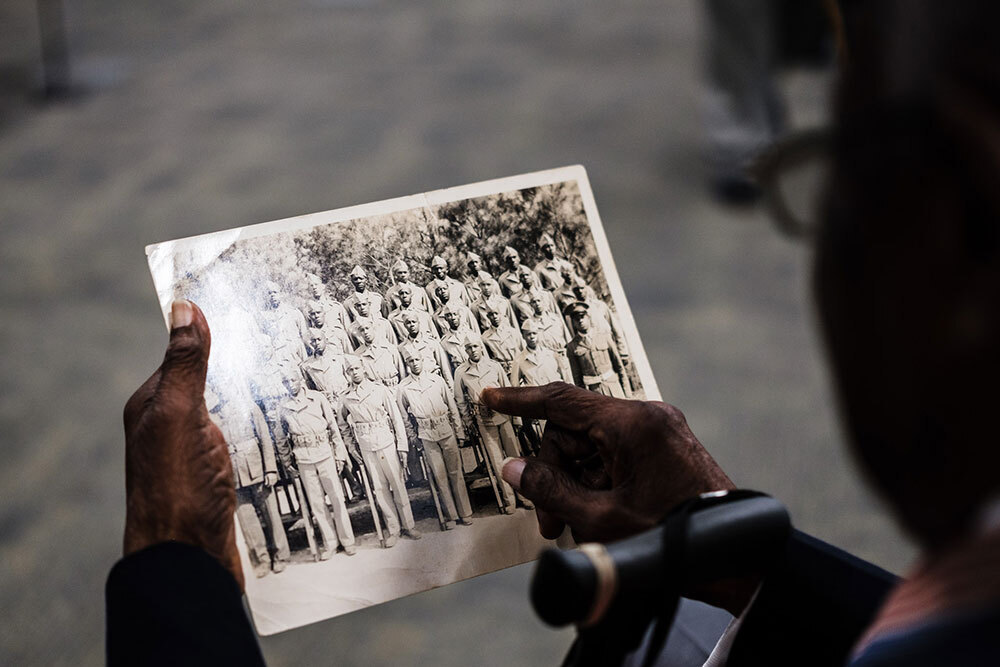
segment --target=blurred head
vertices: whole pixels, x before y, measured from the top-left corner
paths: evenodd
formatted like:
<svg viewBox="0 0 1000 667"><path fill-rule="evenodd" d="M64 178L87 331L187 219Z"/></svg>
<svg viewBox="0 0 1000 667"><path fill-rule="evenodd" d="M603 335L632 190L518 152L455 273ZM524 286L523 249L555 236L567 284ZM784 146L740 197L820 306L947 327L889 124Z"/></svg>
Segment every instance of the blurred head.
<svg viewBox="0 0 1000 667"><path fill-rule="evenodd" d="M363 268L359 265L352 270L349 277L357 292L361 292L365 291L367 284L367 274Z"/></svg>
<svg viewBox="0 0 1000 667"><path fill-rule="evenodd" d="M419 376L422 370L422 360L420 355L414 350L405 345L402 352L403 359L409 372L415 376Z"/></svg>
<svg viewBox="0 0 1000 667"><path fill-rule="evenodd" d="M374 339L374 331L371 321L359 320L356 327L357 334L365 344L371 344Z"/></svg>
<svg viewBox="0 0 1000 667"><path fill-rule="evenodd" d="M277 308L281 302L280 292L277 284L273 282L268 282L265 286L267 298L267 304L273 308Z"/></svg>
<svg viewBox="0 0 1000 667"><path fill-rule="evenodd" d="M583 303L575 303L569 309L570 318L575 331L582 333L587 333L591 327L591 319L589 313L589 308Z"/></svg>
<svg viewBox="0 0 1000 667"><path fill-rule="evenodd" d="M538 315L542 314L543 310L543 306L540 294L536 292L532 292L529 296L528 300L535 314Z"/></svg>
<svg viewBox="0 0 1000 667"><path fill-rule="evenodd" d="M370 313L370 303L367 301L362 299L357 302L355 308L357 312L360 317L368 317Z"/></svg>
<svg viewBox="0 0 1000 667"><path fill-rule="evenodd" d="M521 284L524 288L529 289L534 285L534 273L528 267L522 266L518 271L518 276Z"/></svg>
<svg viewBox="0 0 1000 667"><path fill-rule="evenodd" d="M554 258L555 254L555 243L551 236L547 234L542 236L539 242L539 247L546 258L550 260Z"/></svg>
<svg viewBox="0 0 1000 667"><path fill-rule="evenodd" d="M470 256L467 265L472 275L475 275L482 271L483 267L481 258L478 256Z"/></svg>
<svg viewBox="0 0 1000 667"><path fill-rule="evenodd" d="M405 308L411 305L413 296L411 288L407 285L403 285L397 292L401 304L403 308Z"/></svg>
<svg viewBox="0 0 1000 667"><path fill-rule="evenodd" d="M501 320L500 315L498 311L494 309L490 309L486 311L488 320L493 327L499 326Z"/></svg>
<svg viewBox="0 0 1000 667"><path fill-rule="evenodd" d="M587 284L581 281L577 281L572 287L573 295L578 299L582 300L586 300L588 296L588 289Z"/></svg>
<svg viewBox="0 0 1000 667"><path fill-rule="evenodd" d="M447 310L443 313L443 317L453 331L459 329L460 319L458 312L454 310Z"/></svg>
<svg viewBox="0 0 1000 667"><path fill-rule="evenodd" d="M283 382L288 393L293 397L297 397L302 391L304 384L303 377L299 374L290 374L283 377Z"/></svg>
<svg viewBox="0 0 1000 667"><path fill-rule="evenodd" d="M538 335L536 330L532 329L533 330L523 330L523 336L524 340L528 349L536 349L538 340Z"/></svg>
<svg viewBox="0 0 1000 667"><path fill-rule="evenodd" d="M323 336L317 335L313 335L310 342L312 348L315 354L321 357L326 348L326 342Z"/></svg>
<svg viewBox="0 0 1000 667"><path fill-rule="evenodd" d="M404 283L409 281L410 274L408 266L404 262L399 262L393 266L393 275L397 283Z"/></svg>
<svg viewBox="0 0 1000 667"><path fill-rule="evenodd" d="M312 297L316 299L319 299L323 297L325 292L323 283L317 280L310 282L310 289Z"/></svg>
<svg viewBox="0 0 1000 667"><path fill-rule="evenodd" d="M361 359L353 355L349 355L345 357L345 377L353 384L360 384L365 378L365 371Z"/></svg>
<svg viewBox="0 0 1000 667"><path fill-rule="evenodd" d="M408 312L403 315L402 321L407 332L410 336L414 338L418 335L420 327L418 319L415 314L411 312Z"/></svg>
<svg viewBox="0 0 1000 667"><path fill-rule="evenodd" d="M819 315L850 443L859 461L909 533L929 549L939 548L967 533L982 503L1000 492L1000 449L995 443L996 378L1000 375L1000 154L995 138L1000 132L1000 110L993 95L1000 83L995 44L1000 18L1000 3L977 3L960 12L933 0L916 0L906 3L872 3L856 10L864 28L851 34L851 65L844 73L838 103L832 168L817 243L814 280Z"/></svg>
<svg viewBox="0 0 1000 667"><path fill-rule="evenodd" d="M519 265L519 255L516 250L508 246L504 251L503 258L505 265L508 269L512 271L516 270Z"/></svg>
<svg viewBox="0 0 1000 667"><path fill-rule="evenodd" d="M482 358L483 354L483 350L481 342L477 340L472 339L465 341L465 348L467 356L472 363L478 363Z"/></svg>
<svg viewBox="0 0 1000 667"><path fill-rule="evenodd" d="M445 305L448 302L450 295L447 288L444 284L440 284L435 287L435 294L440 302Z"/></svg>
<svg viewBox="0 0 1000 667"><path fill-rule="evenodd" d="M431 265L431 270L432 274L436 279L443 280L447 275L447 262L439 256L435 256L432 260Z"/></svg>

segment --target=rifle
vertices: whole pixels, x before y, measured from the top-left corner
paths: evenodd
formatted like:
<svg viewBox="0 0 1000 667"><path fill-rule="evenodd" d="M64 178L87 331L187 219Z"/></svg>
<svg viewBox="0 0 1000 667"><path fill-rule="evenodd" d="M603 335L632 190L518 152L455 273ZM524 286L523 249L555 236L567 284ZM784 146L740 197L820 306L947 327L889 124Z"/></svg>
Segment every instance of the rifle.
<svg viewBox="0 0 1000 667"><path fill-rule="evenodd" d="M445 526L446 524L442 511L441 504L436 486L436 482L432 475L432 471L426 461L424 449L420 449L418 453L421 466L424 474L428 481L433 501L435 506L440 527L442 531L446 530Z"/></svg>
<svg viewBox="0 0 1000 667"><path fill-rule="evenodd" d="M298 476L293 476L293 482L299 501L300 511L305 524L305 530L308 542L310 552L314 561L318 561L318 551L314 533L314 528L311 513L308 504L308 500L305 495L301 481Z"/></svg>
<svg viewBox="0 0 1000 667"><path fill-rule="evenodd" d="M381 547L385 548L385 541L380 523L380 521L376 507L376 501L368 479L366 466L363 463L360 467L362 480L372 516L375 529Z"/></svg>
<svg viewBox="0 0 1000 667"><path fill-rule="evenodd" d="M470 415L469 420L470 424L465 426L469 442L471 442L474 450L486 469L489 480L493 490L499 511L503 512L504 505L493 469L484 445L477 424L475 415ZM468 390L463 386L463 393L466 399L465 405L470 407L473 403L469 400Z"/></svg>

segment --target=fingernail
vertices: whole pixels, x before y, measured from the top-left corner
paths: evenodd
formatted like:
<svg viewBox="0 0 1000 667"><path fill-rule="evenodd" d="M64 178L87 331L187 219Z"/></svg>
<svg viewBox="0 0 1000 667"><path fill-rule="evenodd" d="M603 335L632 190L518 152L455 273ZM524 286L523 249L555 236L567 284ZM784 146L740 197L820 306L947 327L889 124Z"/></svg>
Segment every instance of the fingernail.
<svg viewBox="0 0 1000 667"><path fill-rule="evenodd" d="M173 330L191 325L193 318L193 309L191 303L186 300L181 299L173 301L171 307L170 320L171 330Z"/></svg>
<svg viewBox="0 0 1000 667"><path fill-rule="evenodd" d="M516 490L520 490L520 485L521 479L526 463L522 458L507 457L503 461L501 467L501 477Z"/></svg>

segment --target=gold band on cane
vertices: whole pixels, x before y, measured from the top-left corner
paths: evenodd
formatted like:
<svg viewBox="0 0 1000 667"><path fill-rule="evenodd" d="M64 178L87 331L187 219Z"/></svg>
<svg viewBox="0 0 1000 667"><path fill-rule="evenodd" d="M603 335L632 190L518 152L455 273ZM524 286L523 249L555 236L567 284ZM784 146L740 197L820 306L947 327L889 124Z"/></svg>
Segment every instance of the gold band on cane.
<svg viewBox="0 0 1000 667"><path fill-rule="evenodd" d="M579 545L579 549L590 561L594 568L597 579L596 589L593 603L587 618L581 623L581 627L588 627L599 622L610 605L617 590L617 574L615 565L603 544L595 543L586 543Z"/></svg>

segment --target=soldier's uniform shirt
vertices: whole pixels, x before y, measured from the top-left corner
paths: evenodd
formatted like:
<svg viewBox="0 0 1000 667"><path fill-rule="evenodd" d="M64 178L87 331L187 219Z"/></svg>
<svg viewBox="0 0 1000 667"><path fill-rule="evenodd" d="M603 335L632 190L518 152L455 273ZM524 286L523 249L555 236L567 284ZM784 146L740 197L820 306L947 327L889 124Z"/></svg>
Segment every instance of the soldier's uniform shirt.
<svg viewBox="0 0 1000 667"><path fill-rule="evenodd" d="M380 345L395 346L397 343L396 333L391 323L380 315L376 317L365 317L359 316L355 318L355 323L366 322L371 325L373 333L373 342ZM364 340L360 338L360 335L352 332L351 337L356 349L365 346Z"/></svg>
<svg viewBox="0 0 1000 667"><path fill-rule="evenodd" d="M482 338L491 358L502 365L505 372L509 375L512 369L513 361L525 347L524 341L519 331L501 320L500 326L484 331Z"/></svg>
<svg viewBox="0 0 1000 667"><path fill-rule="evenodd" d="M426 458L440 494L444 512L448 520L471 516L472 510L464 480L463 470L456 437L464 432L452 391L438 376L423 372L418 376L409 375L400 385L397 391L397 401L411 439L418 438L422 441Z"/></svg>
<svg viewBox="0 0 1000 667"><path fill-rule="evenodd" d="M563 286L553 291L553 295L556 301L559 313L563 313L568 305L579 301L571 287L564 284Z"/></svg>
<svg viewBox="0 0 1000 667"><path fill-rule="evenodd" d="M408 345L419 354L422 361L422 374L432 373L442 378L450 389L453 383L453 374L448 355L436 339L422 336L415 340L408 337L404 339L399 348L400 353L402 357L402 345Z"/></svg>
<svg viewBox="0 0 1000 667"><path fill-rule="evenodd" d="M431 303L424 289L411 281L394 284L386 293L383 305L383 313L387 318L391 312L400 308L401 302L399 295L400 288L405 285L410 288L412 301L409 307L418 309L430 313L431 311Z"/></svg>
<svg viewBox="0 0 1000 667"><path fill-rule="evenodd" d="M551 350L556 354L563 380L568 383L574 383L573 376L567 352L567 347L572 337L563 318L554 312L545 312L540 315L529 318L537 327L539 346L545 347Z"/></svg>
<svg viewBox="0 0 1000 667"><path fill-rule="evenodd" d="M477 363L467 362L456 370L454 390L457 405L471 428L478 428L484 449L495 474L506 506L513 507L516 501L513 489L500 476L503 459L507 457L517 457L521 455L520 448L510 417L492 410L479 401L482 390L488 387L499 387L510 386L510 381L500 364L484 357Z"/></svg>
<svg viewBox="0 0 1000 667"><path fill-rule="evenodd" d="M392 346L374 344L361 347L356 353L361 359L369 379L390 387L396 386L405 375L405 366L394 343Z"/></svg>
<svg viewBox="0 0 1000 667"><path fill-rule="evenodd" d="M489 300L485 300L481 297L472 307L472 311L477 317L481 330L486 330L492 326L488 318L487 313L492 309L497 311L500 315L502 320L506 320L509 325L516 328L518 324L509 300L498 294L494 294Z"/></svg>
<svg viewBox="0 0 1000 667"><path fill-rule="evenodd" d="M277 473L277 468L273 443L263 415L257 405L248 401L239 405L231 401L225 401L217 412L210 412L210 417L222 433L229 449L237 495L237 518L249 550L258 565L269 563L267 541L257 512L266 513L269 518L270 532L275 545L277 560L287 560L291 555L276 499L270 489L265 488L262 483L267 473Z"/></svg>
<svg viewBox="0 0 1000 667"><path fill-rule="evenodd" d="M321 337L326 343L328 353L333 354L341 354L353 352L354 347L353 343L346 329L333 325L327 320L323 327L310 327L310 341L315 337Z"/></svg>
<svg viewBox="0 0 1000 667"><path fill-rule="evenodd" d="M509 298L519 293L523 290L519 275L523 268L532 271L529 267L522 264L512 271L507 271L501 274L498 280L502 292L505 297ZM538 279L532 270L533 281L537 285Z"/></svg>
<svg viewBox="0 0 1000 667"><path fill-rule="evenodd" d="M441 339L440 344L448 359L452 373L460 366L468 361L465 349L464 340L470 334L470 330L465 327L461 327L456 331L452 331L448 329Z"/></svg>
<svg viewBox="0 0 1000 667"><path fill-rule="evenodd" d="M385 519L388 532L392 535L399 535L400 523L407 529L415 527L408 496L402 478L398 452L404 453L408 451L407 433L395 399L388 388L366 379L344 395L340 409L344 439L353 439L360 449L365 466L368 472L375 499Z"/></svg>
<svg viewBox="0 0 1000 667"><path fill-rule="evenodd" d="M567 381L562 373L556 353L549 349L539 345L533 350L526 348L520 352L514 361L511 376L511 386L540 386L557 381Z"/></svg>
<svg viewBox="0 0 1000 667"><path fill-rule="evenodd" d="M275 308L265 308L260 315L264 330L271 337L273 346L276 350L287 346L289 355L296 357L298 363L305 359L309 336L309 330L304 316L300 311L286 304L282 304Z"/></svg>
<svg viewBox="0 0 1000 667"><path fill-rule="evenodd" d="M601 299L591 298L586 301L589 311L594 331L600 331L611 334L620 356L627 357L628 353L623 330L620 325L616 316L607 305Z"/></svg>
<svg viewBox="0 0 1000 667"><path fill-rule="evenodd" d="M280 358L273 354L270 358L263 360L259 373L255 374L250 383L251 393L260 404L267 422L271 429L271 435L281 461L283 465L289 465L291 458L287 448L284 432L280 424L280 404L286 398L288 393L283 381L284 377L300 373L299 362L289 358Z"/></svg>
<svg viewBox="0 0 1000 667"><path fill-rule="evenodd" d="M383 304L383 297L379 294L367 288L364 292L358 292L355 290L348 298L344 300L343 304L352 320L355 320L360 316L356 309L358 302L364 300L369 304L369 316L382 312Z"/></svg>
<svg viewBox="0 0 1000 667"><path fill-rule="evenodd" d="M417 319L420 332L436 339L439 338L439 331L430 313L420 309L412 307L404 309L396 309L389 315L389 320L395 331L397 339L401 342L405 342L409 336L408 332L405 326L404 320L407 315L412 315Z"/></svg>
<svg viewBox="0 0 1000 667"><path fill-rule="evenodd" d="M470 302L471 303L481 298L482 289L479 283L479 275L470 275L464 282L465 288L468 294ZM501 293L501 289L499 283L491 276L490 281L494 286L494 293Z"/></svg>
<svg viewBox="0 0 1000 667"><path fill-rule="evenodd" d="M542 307L548 312L558 312L555 299L551 292L540 288L534 288L531 290L523 290L519 293L513 296L510 300L511 305L519 321L523 322L527 319L534 317L534 310L530 301L532 296L537 295L542 303Z"/></svg>
<svg viewBox="0 0 1000 667"><path fill-rule="evenodd" d="M591 331L584 335L579 334L572 339L567 350L576 383L581 386L605 395L623 398L627 397L622 387L620 375L624 373L624 368L613 340L608 333Z"/></svg>
<svg viewBox="0 0 1000 667"><path fill-rule="evenodd" d="M315 355L302 364L303 371L316 390L325 393L334 405L336 400L350 388L350 384L346 378L344 358L328 351L321 355Z"/></svg>
<svg viewBox="0 0 1000 667"><path fill-rule="evenodd" d="M536 264L535 272L539 279L540 284L542 288L550 291L554 291L561 288L565 285L565 281L562 276L563 270L567 269L575 273L575 267L567 260L557 256L550 260L544 259Z"/></svg>
<svg viewBox="0 0 1000 667"><path fill-rule="evenodd" d="M464 327L480 336L481 328L477 318L469 307L461 303L457 303L453 306L459 311L459 324L460 328ZM435 311L434 317L434 321L442 338L450 330L450 326L444 316L442 306ZM452 305L451 300L448 305Z"/></svg>
<svg viewBox="0 0 1000 667"><path fill-rule="evenodd" d="M435 310L439 309L444 304L437 298L436 291L438 285L442 284L446 286L449 296L449 302L460 303L468 307L471 302L470 298L463 284L450 276L447 276L443 279L433 279L426 286L425 291L432 305Z"/></svg>
<svg viewBox="0 0 1000 667"><path fill-rule="evenodd" d="M302 388L298 395L285 400L281 407L281 421L290 441L306 495L328 549L335 550L339 544L354 545L354 535L344 498L344 494L335 462L347 462L347 450L343 441L335 410L322 392ZM324 498L324 491L334 508L331 515Z"/></svg>

